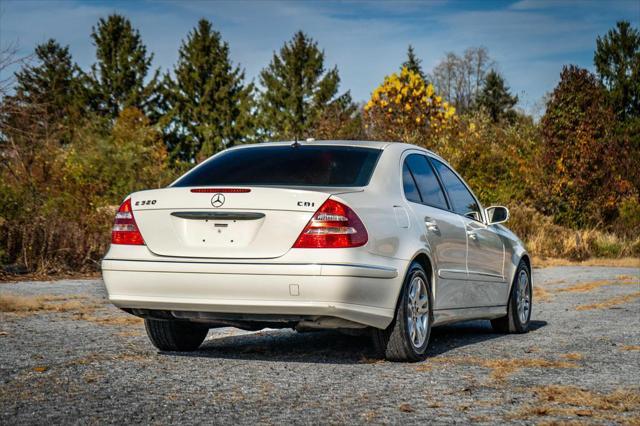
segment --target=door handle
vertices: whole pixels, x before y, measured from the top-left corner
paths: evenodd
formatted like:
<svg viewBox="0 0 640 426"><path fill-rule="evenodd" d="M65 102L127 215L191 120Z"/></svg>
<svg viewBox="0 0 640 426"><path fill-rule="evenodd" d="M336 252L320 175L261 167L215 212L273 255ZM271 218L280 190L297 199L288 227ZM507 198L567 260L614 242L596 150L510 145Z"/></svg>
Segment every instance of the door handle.
<svg viewBox="0 0 640 426"><path fill-rule="evenodd" d="M434 232L440 231L439 230L438 225L436 221L426 216L424 220L427 230Z"/></svg>
<svg viewBox="0 0 640 426"><path fill-rule="evenodd" d="M466 231L468 237L472 240L477 240L478 236L477 235L474 231Z"/></svg>

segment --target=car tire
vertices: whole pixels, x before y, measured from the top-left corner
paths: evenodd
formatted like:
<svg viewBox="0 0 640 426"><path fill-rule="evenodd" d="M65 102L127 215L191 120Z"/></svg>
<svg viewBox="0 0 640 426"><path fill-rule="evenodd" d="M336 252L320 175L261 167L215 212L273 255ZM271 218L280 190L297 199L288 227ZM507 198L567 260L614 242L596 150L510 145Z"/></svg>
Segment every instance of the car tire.
<svg viewBox="0 0 640 426"><path fill-rule="evenodd" d="M208 332L208 328L200 325L183 321L145 319L145 326L148 337L154 346L161 351L179 351L184 352L197 350L204 340Z"/></svg>
<svg viewBox="0 0 640 426"><path fill-rule="evenodd" d="M394 321L385 329L373 329L373 342L378 355L392 361L406 361L413 362L423 360L426 356L426 352L429 340L433 315L432 310L432 301L430 283L422 266L415 261L410 266L404 282L397 306Z"/></svg>
<svg viewBox="0 0 640 426"><path fill-rule="evenodd" d="M528 331L532 312L532 287L529 268L523 259L519 264L515 275L508 301L507 315L503 317L491 320L491 324L494 330L501 333L525 333Z"/></svg>

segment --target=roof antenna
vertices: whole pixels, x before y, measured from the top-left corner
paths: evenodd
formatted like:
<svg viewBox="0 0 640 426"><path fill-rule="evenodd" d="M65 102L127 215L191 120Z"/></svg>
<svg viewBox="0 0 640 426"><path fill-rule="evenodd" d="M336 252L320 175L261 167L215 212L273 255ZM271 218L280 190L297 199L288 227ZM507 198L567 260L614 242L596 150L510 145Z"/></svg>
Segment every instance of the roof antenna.
<svg viewBox="0 0 640 426"><path fill-rule="evenodd" d="M291 147L296 148L300 147L301 145L298 140L297 134L294 139L294 141L291 145Z"/></svg>

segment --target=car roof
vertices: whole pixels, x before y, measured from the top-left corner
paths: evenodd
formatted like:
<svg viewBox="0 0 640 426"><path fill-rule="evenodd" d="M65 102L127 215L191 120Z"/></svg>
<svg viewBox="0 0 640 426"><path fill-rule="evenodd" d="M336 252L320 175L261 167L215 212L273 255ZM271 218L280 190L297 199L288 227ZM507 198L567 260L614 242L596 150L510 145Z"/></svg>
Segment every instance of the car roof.
<svg viewBox="0 0 640 426"><path fill-rule="evenodd" d="M390 148L397 149L401 151L404 151L408 149L416 149L427 152L436 157L440 158L438 155L427 149L416 145L398 142L386 141L349 140L306 140L297 142L303 146L340 146L361 147L378 149L383 150ZM240 149L261 146L281 146L292 145L296 141L276 141L272 142L264 142L256 144L239 145L228 149Z"/></svg>

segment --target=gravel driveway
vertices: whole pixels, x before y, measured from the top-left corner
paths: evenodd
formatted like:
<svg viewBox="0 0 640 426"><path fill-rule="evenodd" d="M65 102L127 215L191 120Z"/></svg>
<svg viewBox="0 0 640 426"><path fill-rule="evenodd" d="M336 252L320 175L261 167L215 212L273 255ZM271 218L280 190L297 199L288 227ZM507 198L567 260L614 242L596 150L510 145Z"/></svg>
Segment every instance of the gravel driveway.
<svg viewBox="0 0 640 426"><path fill-rule="evenodd" d="M148 342L141 322L105 303L104 284L98 280L3 283L0 288L0 361L0 424L105 423L319 423L486 423L509 422L525 424L574 420L591 423L640 423L640 270L635 268L559 267L534 270L535 289L532 331L524 335L493 334L486 320L433 329L428 360L414 364L397 364L374 359L368 339L331 332L297 333L290 330L272 330L250 333L228 328L212 330L199 352L174 354L158 353Z"/></svg>

